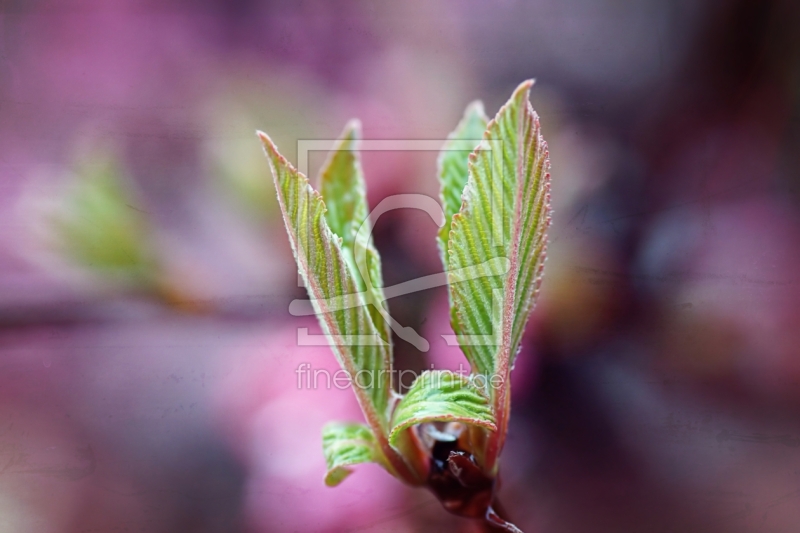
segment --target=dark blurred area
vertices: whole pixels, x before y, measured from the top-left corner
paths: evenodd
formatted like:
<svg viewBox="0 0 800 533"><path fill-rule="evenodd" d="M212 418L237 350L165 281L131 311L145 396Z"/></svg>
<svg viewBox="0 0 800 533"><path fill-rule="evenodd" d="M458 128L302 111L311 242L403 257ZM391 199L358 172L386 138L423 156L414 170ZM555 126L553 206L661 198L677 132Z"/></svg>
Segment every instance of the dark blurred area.
<svg viewBox="0 0 800 533"><path fill-rule="evenodd" d="M514 374L512 427L503 457L501 498L513 521L527 532L757 532L794 533L800 523L800 29L800 4L793 0L601 0L345 2L0 0L0 532L354 532L479 531L474 523L448 515L430 494L405 488L375 465L365 465L336 489L325 488L319 427L330 419L360 420L352 391L298 389L295 370L300 362L336 369L328 347L297 346L297 327L318 328L289 314L288 302L303 295L255 129L267 131L290 161L297 162L297 141L335 138L350 117L362 120L365 139L445 139L470 101L480 97L491 117L522 79L537 78L532 95L552 157L554 216L545 279ZM374 231L387 286L441 270L434 225L424 213L405 210L383 216ZM391 299L392 316L422 333L432 344L427 354L396 338L396 366L413 369L459 364L461 355L440 338L449 332L446 291L441 288ZM413 192L438 197L435 152L366 152L362 155L371 206L390 194ZM311 153L310 168L315 173L326 154Z"/></svg>

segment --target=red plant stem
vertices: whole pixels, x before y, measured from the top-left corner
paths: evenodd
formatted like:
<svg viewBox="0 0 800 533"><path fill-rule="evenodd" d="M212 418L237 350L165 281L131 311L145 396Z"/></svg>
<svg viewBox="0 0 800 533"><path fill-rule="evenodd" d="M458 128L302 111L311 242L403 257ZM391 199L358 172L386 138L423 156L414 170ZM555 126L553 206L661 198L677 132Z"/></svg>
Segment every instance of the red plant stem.
<svg viewBox="0 0 800 533"><path fill-rule="evenodd" d="M492 504L487 511L484 526L485 530L489 532L497 532L504 531L507 533L523 533L520 529L510 522L506 511L497 498L495 497Z"/></svg>
<svg viewBox="0 0 800 533"><path fill-rule="evenodd" d="M495 422L498 429L494 432L489 433L486 445L484 459L484 467L488 475L496 476L498 472L498 460L504 444L508 428L508 422L510 411L510 393L509 389L510 385L507 378L505 386L498 389L494 400Z"/></svg>

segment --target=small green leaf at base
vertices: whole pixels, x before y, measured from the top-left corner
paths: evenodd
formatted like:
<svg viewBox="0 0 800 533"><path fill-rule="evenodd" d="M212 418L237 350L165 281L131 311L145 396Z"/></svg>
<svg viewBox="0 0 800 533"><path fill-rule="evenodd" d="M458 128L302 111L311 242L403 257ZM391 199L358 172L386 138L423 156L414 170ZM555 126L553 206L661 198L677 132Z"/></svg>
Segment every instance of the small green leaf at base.
<svg viewBox="0 0 800 533"><path fill-rule="evenodd" d="M471 384L467 377L447 370L427 371L420 375L407 393L397 405L395 410L389 439L393 446L402 431L414 425L429 422L460 422L483 427L492 431L496 430L493 414L487 397Z"/></svg>
<svg viewBox="0 0 800 533"><path fill-rule="evenodd" d="M323 426L322 435L323 451L326 461L328 470L325 479L325 485L332 487L336 486L352 473L350 466L363 463L378 462L378 454L374 437L369 428L361 424L353 423L331 422Z"/></svg>

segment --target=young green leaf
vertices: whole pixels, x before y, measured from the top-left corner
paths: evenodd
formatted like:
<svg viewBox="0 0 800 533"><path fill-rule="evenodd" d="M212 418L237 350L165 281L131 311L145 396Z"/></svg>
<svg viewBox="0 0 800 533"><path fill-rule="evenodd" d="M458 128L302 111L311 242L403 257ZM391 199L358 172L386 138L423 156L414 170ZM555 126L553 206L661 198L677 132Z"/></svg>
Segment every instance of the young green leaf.
<svg viewBox="0 0 800 533"><path fill-rule="evenodd" d="M347 124L337 144L331 152L320 173L320 191L327 207L325 217L332 231L342 239L342 249L352 249L359 224L364 221L368 214L363 174L356 153L360 127L358 121L354 120Z"/></svg>
<svg viewBox="0 0 800 533"><path fill-rule="evenodd" d="M355 393L382 456L396 474L409 483L419 483L418 476L388 442L388 410L391 393L391 346L386 340L385 325L374 320L367 308L372 292L359 290L359 276L345 250L358 250L359 243L342 224L341 212L365 213L357 204L363 201L363 185L359 186L352 173L356 160L346 154L353 150L345 138L326 167L327 177L323 179L329 196L328 201L337 207L329 221L322 196L312 188L306 177L295 169L278 151L271 139L264 132L258 132L270 165L276 187L279 204L299 270L309 293L312 304L339 363L350 375ZM338 187L331 183L340 181L351 184ZM376 251L372 268L379 267ZM331 224L344 234L338 235L332 231ZM362 200L353 200L353 195L359 194ZM359 227L362 221L356 221L355 228Z"/></svg>
<svg viewBox="0 0 800 533"><path fill-rule="evenodd" d="M369 234L359 233L359 228L369 215L363 173L357 153L361 127L359 121L351 120L346 126L338 142L321 171L320 190L327 209L325 216L330 228L341 240L340 245L349 269L357 284L359 292L367 291L364 299L370 303L366 307L382 338L387 343L391 342L391 334L389 326L375 306L383 305L384 299L380 257ZM369 274L370 282L369 287L361 274L360 266ZM362 256L366 264L356 265Z"/></svg>
<svg viewBox="0 0 800 533"><path fill-rule="evenodd" d="M546 244L546 231L550 222L549 189L549 158L547 146L541 134L538 117L529 102L529 91L533 82L529 80L521 84L487 127L484 140L469 157L469 178L463 194L463 207L453 218L449 241L449 271L481 264L494 257L506 257L509 267L505 272L484 268L481 276L473 279L451 282L450 289L455 314L454 329L474 372L489 376L498 376L508 385L510 369L541 281ZM491 389L492 401L498 429L487 450L487 468L493 468L507 429L510 396L508 386Z"/></svg>
<svg viewBox="0 0 800 533"><path fill-rule="evenodd" d="M445 370L440 371L426 371L417 378L411 388L396 406L392 422L390 440L393 444L402 431L414 425L429 422L462 422L494 431L496 429L491 407L488 398L472 385L467 377Z"/></svg>
<svg viewBox="0 0 800 533"><path fill-rule="evenodd" d="M390 351L366 308L364 294L359 292L358 281L345 256L342 243L344 239L333 233L325 216L326 206L320 194L311 187L306 177L297 171L280 153L266 134L259 133L272 170L281 210L300 273L305 283L315 310L340 364L354 380L354 391L371 427L380 433L386 432L388 402L390 395ZM349 301L356 298L356 305L348 306L335 305L337 301ZM331 196L332 204L340 198Z"/></svg>
<svg viewBox="0 0 800 533"><path fill-rule="evenodd" d="M76 263L101 273L123 278L136 284L145 284L151 282L156 270L155 259L146 222L141 212L131 206L134 201L123 180L117 164L111 157L99 153L81 164L78 170L78 179L61 203L60 209L52 214L51 225L55 237L66 255Z"/></svg>
<svg viewBox="0 0 800 533"><path fill-rule="evenodd" d="M440 229L438 235L439 244L445 269L448 265L448 243L452 217L460 210L462 202L462 193L468 179L468 162L469 154L477 147L481 140L488 121L481 102L475 101L468 105L461 120L444 145L438 159L438 173L441 187L440 195L445 215L445 223Z"/></svg>
<svg viewBox="0 0 800 533"><path fill-rule="evenodd" d="M376 447L375 439L370 429L362 424L335 422L330 422L323 427L322 434L323 451L326 461L328 470L325 477L325 484L332 487L337 485L352 473L351 466L363 463L380 461L380 454Z"/></svg>

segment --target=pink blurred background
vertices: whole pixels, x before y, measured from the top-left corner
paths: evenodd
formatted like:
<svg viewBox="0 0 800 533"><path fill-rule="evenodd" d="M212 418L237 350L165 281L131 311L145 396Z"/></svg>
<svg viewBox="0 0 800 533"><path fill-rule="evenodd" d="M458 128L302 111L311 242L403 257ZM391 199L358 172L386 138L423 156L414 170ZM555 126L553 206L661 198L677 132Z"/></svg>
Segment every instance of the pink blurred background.
<svg viewBox="0 0 800 533"><path fill-rule="evenodd" d="M361 419L351 391L297 388L295 368L302 362L333 371L337 366L327 347L297 347L296 328L318 326L288 314L288 302L303 295L255 129L266 130L289 159L296 162L298 140L335 138L349 118L359 117L367 139L445 139L470 101L481 98L492 116L522 79L538 78L531 95L551 151L555 215L544 286L514 374L512 427L504 455L501 497L512 518L525 532L792 532L800 525L800 41L800 10L793 0L501 1L322 2L69 0L6 0L0 3L0 532L476 532L476 524L447 514L429 493L407 489L375 465L365 465L336 489L324 487L320 429L326 421ZM405 210L383 216L374 231L387 286L441 270L434 225L424 213ZM449 332L446 292L441 288L392 299L392 316L432 341L428 354L396 339L396 366L403 369L458 367L462 355L440 338ZM363 158L371 206L390 194L413 192L438 197L435 152L364 152ZM310 168L317 169L326 154L313 153Z"/></svg>

